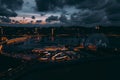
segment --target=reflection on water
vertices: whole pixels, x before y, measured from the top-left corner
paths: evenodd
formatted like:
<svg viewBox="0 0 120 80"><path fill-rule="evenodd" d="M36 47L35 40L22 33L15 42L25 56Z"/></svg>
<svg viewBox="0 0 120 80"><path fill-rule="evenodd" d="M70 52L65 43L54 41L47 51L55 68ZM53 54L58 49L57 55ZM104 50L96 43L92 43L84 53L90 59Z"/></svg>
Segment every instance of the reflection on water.
<svg viewBox="0 0 120 80"><path fill-rule="evenodd" d="M10 45L3 45L3 52L12 53L23 53L23 54L25 53L30 54L32 50L37 49L45 49L47 46L50 50L52 46L53 47L56 47L53 49L56 49L58 47L63 47L68 48L68 51L76 51L74 52L78 51L78 53L82 54L82 52L84 56L84 54L89 55L90 55L94 53L95 51L95 54L102 55L108 55L105 53L112 53L110 54L116 53L113 51L117 51L117 53L119 52L120 44L119 39L120 41L120 38L112 37L108 37L108 39L105 35L101 34L92 34L94 35L86 36L58 36L42 36L36 35L38 36L33 36L33 37L23 42L15 43L14 43ZM92 52L88 51L91 50ZM56 54L56 51L55 52Z"/></svg>
<svg viewBox="0 0 120 80"><path fill-rule="evenodd" d="M68 45L74 46L78 45L83 42L83 39L82 38L72 37L41 37L37 36L39 37L32 38L26 41L17 47L22 48L35 48L33 47L41 48L47 46L54 46L62 45L66 45L70 46Z"/></svg>
<svg viewBox="0 0 120 80"><path fill-rule="evenodd" d="M47 36L36 36L24 42L18 43L13 45L18 45L16 46L8 46L13 48L10 49L22 50L20 49L27 49L42 48L48 46L61 46L59 45L66 46L71 46L69 47L79 46L81 45L83 47L92 47L90 46L95 47L120 47L119 39L120 41L120 39L117 38L117 39L114 37L108 37L108 39L105 35L101 34L93 34L93 35L86 37L87 36L83 37L85 36L80 37L76 36L54 36L56 37L52 36L53 37Z"/></svg>

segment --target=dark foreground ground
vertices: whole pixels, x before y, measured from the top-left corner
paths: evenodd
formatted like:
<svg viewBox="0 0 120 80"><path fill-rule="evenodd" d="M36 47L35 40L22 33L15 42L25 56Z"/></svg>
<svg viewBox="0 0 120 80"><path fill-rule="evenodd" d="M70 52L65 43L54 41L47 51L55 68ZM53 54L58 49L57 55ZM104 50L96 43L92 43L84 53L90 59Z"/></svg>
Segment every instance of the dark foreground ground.
<svg viewBox="0 0 120 80"><path fill-rule="evenodd" d="M27 71L23 74L21 74L21 72L16 73L16 74L11 77L5 78L1 78L0 80L114 80L118 79L118 80L120 79L119 75L120 77L120 57L103 57L105 58L101 57L103 58L96 58L82 59L75 61L66 62L62 63L47 63L33 62L33 64L29 66L28 65L26 69L23 69ZM0 65L1 66L6 66L4 65Z"/></svg>
<svg viewBox="0 0 120 80"><path fill-rule="evenodd" d="M94 80L92 79L97 80L113 80L120 79L119 74L120 76L120 59L119 57L116 57L112 58L108 58L93 60L89 59L91 60L82 60L74 62L68 63L64 64L66 63L60 64L54 64L52 68L52 66L45 68L45 66L43 69L39 69L39 68L30 72L25 75L24 75L20 78L18 79L21 80ZM39 66L41 65L39 64L38 64Z"/></svg>
<svg viewBox="0 0 120 80"><path fill-rule="evenodd" d="M0 55L0 73L3 72L7 71L9 68L15 68L20 65L22 64L20 63L22 63L20 59L19 60L17 59L12 58Z"/></svg>
<svg viewBox="0 0 120 80"><path fill-rule="evenodd" d="M65 62L57 63L43 63L35 61L29 62L27 63L21 62L21 60L11 58L3 56L0 56L0 73L5 72L3 71L7 72L3 77L0 77L0 80L120 80L120 58L119 56L103 57L97 57L81 59L76 61ZM87 29L78 29L78 32L76 32L76 29L72 29L72 30L61 28L61 31L59 28L55 30L55 34L67 34L72 32L75 34L69 34L72 35L76 34L81 33L79 34L85 33L82 35L86 34L93 33L97 31L95 30L90 28L86 30ZM8 28L3 30L6 30L4 31L5 35L10 35L15 34L17 35L32 34L34 33L34 29L29 29L33 31L31 31L27 33L25 33L30 30L27 29L23 30L23 28L22 27L20 31L18 28ZM120 34L120 29L116 28L118 29L109 28L109 31L108 28L104 29L100 28L102 29L96 32L100 32L102 32L106 35L112 34L114 33L118 35ZM114 38L110 38L110 45L112 45L112 47L119 47L119 36L118 36ZM51 28L46 30L46 29L42 28L44 29L39 28L41 29L38 29L39 34L42 34L47 35L51 33ZM8 72L8 69L12 67L13 69L17 67L19 68L17 69L13 70L15 71L10 71ZM13 75L12 72L15 72ZM110 52L112 50L108 51ZM110 54L109 53L105 53L108 54ZM23 70L20 70L21 69Z"/></svg>

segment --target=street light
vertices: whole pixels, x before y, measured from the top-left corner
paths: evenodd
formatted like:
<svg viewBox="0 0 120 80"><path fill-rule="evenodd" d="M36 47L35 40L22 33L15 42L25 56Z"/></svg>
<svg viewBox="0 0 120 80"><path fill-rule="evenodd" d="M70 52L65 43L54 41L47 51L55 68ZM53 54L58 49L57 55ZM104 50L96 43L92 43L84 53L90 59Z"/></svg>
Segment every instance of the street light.
<svg viewBox="0 0 120 80"><path fill-rule="evenodd" d="M0 27L1 31L1 35L3 35L3 29L4 28Z"/></svg>

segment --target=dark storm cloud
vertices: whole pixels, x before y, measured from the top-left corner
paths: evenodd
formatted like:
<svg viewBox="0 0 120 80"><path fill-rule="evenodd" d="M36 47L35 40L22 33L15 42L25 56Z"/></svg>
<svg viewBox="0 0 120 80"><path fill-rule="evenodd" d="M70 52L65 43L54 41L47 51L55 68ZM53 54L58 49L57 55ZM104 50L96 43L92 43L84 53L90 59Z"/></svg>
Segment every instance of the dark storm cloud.
<svg viewBox="0 0 120 80"><path fill-rule="evenodd" d="M3 8L5 7L0 7L0 16L3 16L12 17L10 16L14 17L18 15L13 11L12 11L9 9Z"/></svg>
<svg viewBox="0 0 120 80"><path fill-rule="evenodd" d="M61 21L59 22L67 22L69 21L69 23L74 24L81 25L81 24L85 25L89 25L93 24L97 25L102 24L110 25L111 24L118 25L120 20L120 9L119 11L120 7L120 0L36 0L39 12L40 11L49 11L53 10L57 8L64 8L64 6L73 6L80 10L79 13L75 13L71 15L71 19L70 20L65 20L67 19L63 16L61 16L59 20Z"/></svg>
<svg viewBox="0 0 120 80"><path fill-rule="evenodd" d="M41 20L36 20L36 23L41 23L43 21Z"/></svg>
<svg viewBox="0 0 120 80"><path fill-rule="evenodd" d="M11 17L12 16L13 17L17 16L17 15L14 10L19 9L20 9L20 8L22 5L23 1L21 0L0 0L0 16L4 16Z"/></svg>
<svg viewBox="0 0 120 80"><path fill-rule="evenodd" d="M109 20L112 24L113 25L120 25L120 1L119 0L115 0L117 1L115 2L110 6L109 5L107 9L106 10L106 11L108 15L107 15Z"/></svg>
<svg viewBox="0 0 120 80"><path fill-rule="evenodd" d="M12 20L7 17L0 17L0 20L3 22L10 23L11 21Z"/></svg>
<svg viewBox="0 0 120 80"><path fill-rule="evenodd" d="M1 0L1 4L6 6L7 8L15 10L16 9L20 9L23 3L23 0Z"/></svg>
<svg viewBox="0 0 120 80"><path fill-rule="evenodd" d="M55 9L56 7L61 8L63 8L65 6L76 6L76 7L81 9L82 8L96 9L100 9L106 7L104 6L108 6L107 5L110 0L36 0L37 6L39 11L46 11Z"/></svg>
<svg viewBox="0 0 120 80"><path fill-rule="evenodd" d="M37 5L37 9L40 11L45 11L52 10L56 8L63 8L63 7L68 5L69 6L74 6L78 4L83 1L85 0L35 0Z"/></svg>
<svg viewBox="0 0 120 80"><path fill-rule="evenodd" d="M65 8L67 6L74 7L80 11L76 13L69 14L69 16L71 16L69 20L68 19L66 16L66 14L62 15L60 13L61 17L51 16L46 19L47 22L55 21L59 21L58 20L63 23L69 24L80 25L98 25L96 24L101 25L99 24L108 25L116 25L120 24L120 0L34 0L36 1L37 9L40 12L46 12L44 13L51 11L53 11L57 9L61 9L61 10ZM17 10L21 8L22 6L23 0L0 0L1 2L0 11L0 15L3 16L16 16L15 12L13 11L17 9ZM72 11L74 10L69 10ZM6 7L3 7L4 6Z"/></svg>
<svg viewBox="0 0 120 80"><path fill-rule="evenodd" d="M51 16L46 19L46 22L58 21L58 16L52 16L54 15Z"/></svg>
<svg viewBox="0 0 120 80"><path fill-rule="evenodd" d="M88 24L101 24L102 22L107 23L107 19L108 20L105 12L103 11L92 11L88 10L83 13L75 13L71 15L71 22L75 24L85 24L83 25Z"/></svg>
<svg viewBox="0 0 120 80"><path fill-rule="evenodd" d="M63 23L69 22L68 21L67 17L63 14L59 17L59 21Z"/></svg>

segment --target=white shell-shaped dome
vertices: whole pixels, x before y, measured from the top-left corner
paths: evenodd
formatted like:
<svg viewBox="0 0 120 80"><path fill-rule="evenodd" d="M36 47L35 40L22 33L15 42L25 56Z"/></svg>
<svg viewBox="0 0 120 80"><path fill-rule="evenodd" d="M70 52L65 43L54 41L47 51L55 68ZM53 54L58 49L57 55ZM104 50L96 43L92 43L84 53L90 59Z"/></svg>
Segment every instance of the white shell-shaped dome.
<svg viewBox="0 0 120 80"><path fill-rule="evenodd" d="M89 47L87 46L92 45L96 46L96 48L103 47L101 48L105 48L108 47L109 43L109 41L105 35L103 34L94 34L90 36L86 39L85 43L85 47Z"/></svg>

